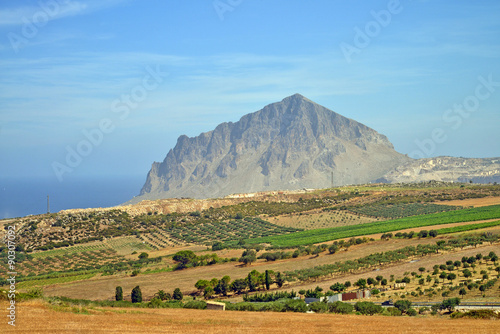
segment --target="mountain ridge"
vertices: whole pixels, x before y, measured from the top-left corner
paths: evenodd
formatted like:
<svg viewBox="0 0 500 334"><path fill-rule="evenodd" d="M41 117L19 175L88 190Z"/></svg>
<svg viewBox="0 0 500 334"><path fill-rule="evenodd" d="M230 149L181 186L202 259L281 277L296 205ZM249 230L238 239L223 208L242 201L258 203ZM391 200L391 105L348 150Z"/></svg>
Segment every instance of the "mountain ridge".
<svg viewBox="0 0 500 334"><path fill-rule="evenodd" d="M214 130L202 133L195 137L180 136L174 148L170 150L163 161L153 163L145 184L140 193L133 201L174 197L212 198L224 196L228 194L272 190L290 190L304 188L325 188L332 184L337 185L370 182L411 159L395 151L387 137L361 123L343 116L312 101L299 94L294 94L278 102L272 103L255 112L242 116L239 121L221 123Z"/></svg>

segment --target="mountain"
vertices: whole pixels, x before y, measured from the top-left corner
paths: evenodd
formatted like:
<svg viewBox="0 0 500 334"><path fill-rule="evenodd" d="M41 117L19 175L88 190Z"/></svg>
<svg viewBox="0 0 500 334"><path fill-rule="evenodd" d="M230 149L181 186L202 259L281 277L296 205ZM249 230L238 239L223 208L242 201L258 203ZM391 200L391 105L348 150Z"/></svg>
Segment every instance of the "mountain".
<svg viewBox="0 0 500 334"><path fill-rule="evenodd" d="M409 161L395 168L376 181L388 183L422 182L431 181L458 182L489 183L500 182L500 157L494 158L459 158L455 157L441 156L442 157L427 158Z"/></svg>
<svg viewBox="0 0 500 334"><path fill-rule="evenodd" d="M256 112L243 116L239 121L219 124L215 129L191 138L184 135L180 136L174 148L169 151L163 162L154 162L148 174L146 182L139 195L133 199L131 203L146 199L152 199L182 197L205 198L219 197L234 193L245 193L269 190L289 190L305 188L322 188L331 187L333 174L333 185L357 184L369 182L381 177L398 166L412 159L395 151L393 146L385 136L358 122L340 115L306 98L299 94L295 94L276 103L271 104Z"/></svg>

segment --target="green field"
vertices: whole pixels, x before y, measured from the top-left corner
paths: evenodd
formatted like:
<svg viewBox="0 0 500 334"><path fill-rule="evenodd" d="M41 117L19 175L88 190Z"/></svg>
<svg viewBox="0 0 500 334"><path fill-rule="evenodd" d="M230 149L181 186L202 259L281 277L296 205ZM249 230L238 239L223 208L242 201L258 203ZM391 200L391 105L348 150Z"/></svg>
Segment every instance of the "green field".
<svg viewBox="0 0 500 334"><path fill-rule="evenodd" d="M439 229L437 230L438 234L446 234L462 232L480 229L492 227L500 225L500 220L496 221L482 223L465 225Z"/></svg>
<svg viewBox="0 0 500 334"><path fill-rule="evenodd" d="M252 244L269 243L276 247L296 247L302 245L307 245L339 239L366 235L380 233L390 232L405 229L452 223L483 220L500 218L500 205L451 211L420 216L415 216L388 221L368 223L359 225L303 231L285 235L261 238L249 239L247 243Z"/></svg>

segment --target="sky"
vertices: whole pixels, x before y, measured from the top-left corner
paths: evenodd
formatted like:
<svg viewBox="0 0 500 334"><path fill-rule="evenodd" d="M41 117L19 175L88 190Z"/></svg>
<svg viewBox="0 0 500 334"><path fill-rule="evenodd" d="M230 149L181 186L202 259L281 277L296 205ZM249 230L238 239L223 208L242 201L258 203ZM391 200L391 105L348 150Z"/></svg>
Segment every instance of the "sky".
<svg viewBox="0 0 500 334"><path fill-rule="evenodd" d="M398 151L416 158L446 155L466 157L500 157L500 1L446 1L388 0L380 1L217 0L199 1L173 0L42 0L32 1L20 0L0 2L0 178L45 178L62 182L82 177L132 176L145 178L153 162L163 160L180 135L196 136L212 129L219 123L236 120L297 92L338 113L367 125L388 137Z"/></svg>

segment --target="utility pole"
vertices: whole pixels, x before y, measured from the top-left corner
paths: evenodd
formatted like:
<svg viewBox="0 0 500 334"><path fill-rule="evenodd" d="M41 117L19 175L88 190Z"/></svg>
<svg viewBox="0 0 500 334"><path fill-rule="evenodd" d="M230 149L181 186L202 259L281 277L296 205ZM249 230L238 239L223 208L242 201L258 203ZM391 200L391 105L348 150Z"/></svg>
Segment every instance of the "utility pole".
<svg viewBox="0 0 500 334"><path fill-rule="evenodd" d="M47 195L47 214L50 214L50 206L49 195Z"/></svg>

